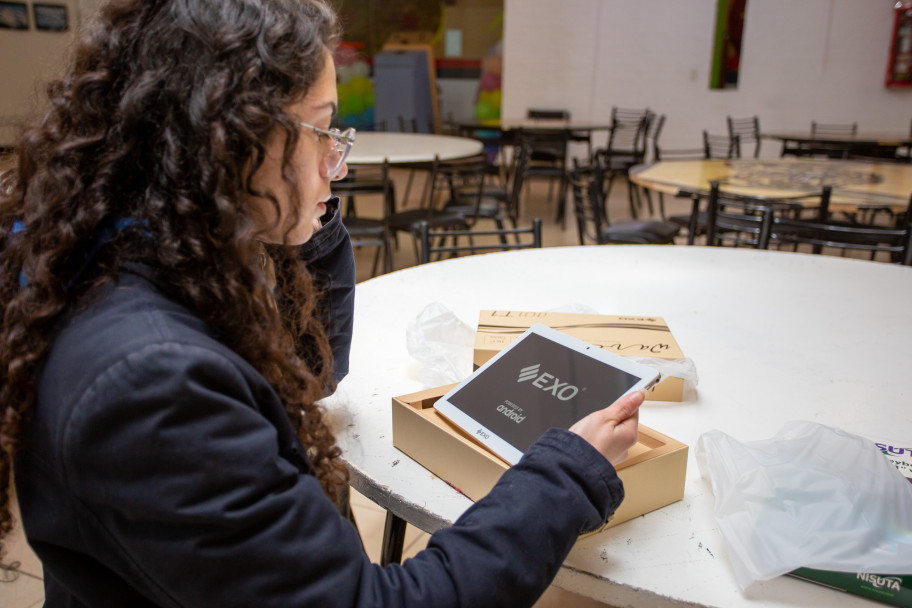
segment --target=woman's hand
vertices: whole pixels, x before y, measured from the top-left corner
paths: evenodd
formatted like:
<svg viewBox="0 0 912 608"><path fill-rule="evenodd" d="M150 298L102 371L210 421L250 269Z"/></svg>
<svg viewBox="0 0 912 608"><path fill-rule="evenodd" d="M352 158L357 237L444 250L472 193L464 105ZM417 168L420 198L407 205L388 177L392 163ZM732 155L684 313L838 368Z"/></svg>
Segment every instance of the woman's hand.
<svg viewBox="0 0 912 608"><path fill-rule="evenodd" d="M607 408L594 412L571 426L569 430L581 436L607 458L615 466L627 458L627 450L636 443L638 435L638 409L645 399L645 391L635 391L619 399Z"/></svg>

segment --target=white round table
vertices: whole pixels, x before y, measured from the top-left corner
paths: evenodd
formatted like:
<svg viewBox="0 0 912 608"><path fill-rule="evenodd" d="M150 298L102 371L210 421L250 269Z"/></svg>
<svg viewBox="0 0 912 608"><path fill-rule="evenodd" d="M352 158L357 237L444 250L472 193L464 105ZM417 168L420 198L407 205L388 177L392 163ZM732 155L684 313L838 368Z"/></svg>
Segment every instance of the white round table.
<svg viewBox="0 0 912 608"><path fill-rule="evenodd" d="M484 146L479 140L463 137L416 133L359 131L347 161L349 165L379 165L385 160L391 164L423 162L432 162L436 156L441 160L450 160L472 156L481 152Z"/></svg>
<svg viewBox="0 0 912 608"><path fill-rule="evenodd" d="M440 302L474 328L480 309L544 311L580 304L604 314L654 315L664 317L686 356L695 361L700 384L679 403L648 403L641 410L641 422L690 446L683 500L578 542L554 582L561 587L614 605L748 607L798 606L855 607L865 600L788 577L757 583L742 594L732 573L713 514L713 495L708 481L701 478L693 453L700 434L717 428L742 441L770 438L788 420L805 419L837 427L874 439L906 442L911 436L909 364L912 359L912 325L907 318L912 295L912 268L836 257L740 249L633 245L547 248L474 256L419 266L381 276L357 285L351 372L328 402L356 489L404 519L429 532L450 524L472 503L392 445L391 398L424 389L416 374L420 366L406 350L406 327L429 302Z"/></svg>

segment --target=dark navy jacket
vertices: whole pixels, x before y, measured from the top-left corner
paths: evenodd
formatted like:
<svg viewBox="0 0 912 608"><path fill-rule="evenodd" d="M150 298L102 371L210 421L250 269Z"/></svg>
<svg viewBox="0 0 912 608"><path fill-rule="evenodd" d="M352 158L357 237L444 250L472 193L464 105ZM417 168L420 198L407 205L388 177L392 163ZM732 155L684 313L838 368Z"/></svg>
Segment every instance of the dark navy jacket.
<svg viewBox="0 0 912 608"><path fill-rule="evenodd" d="M580 437L565 431L550 430L483 500L474 505L450 528L436 533L420 556L384 569L368 561L355 530L323 494L276 393L252 366L216 340L204 323L157 291L154 276L140 268L126 273L89 306L67 319L55 340L38 381L38 403L29 420L24 444L16 463L15 479L26 536L44 565L47 607L240 606L289 608L299 606L530 606L551 580L580 532L597 528L621 502L624 490L611 465Z"/></svg>

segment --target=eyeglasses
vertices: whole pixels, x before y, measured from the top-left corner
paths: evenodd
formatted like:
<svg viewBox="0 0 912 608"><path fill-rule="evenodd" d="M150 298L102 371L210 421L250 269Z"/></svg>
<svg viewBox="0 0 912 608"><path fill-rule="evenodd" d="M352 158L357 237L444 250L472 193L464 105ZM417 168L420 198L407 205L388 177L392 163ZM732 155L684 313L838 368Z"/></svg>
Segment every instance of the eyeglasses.
<svg viewBox="0 0 912 608"><path fill-rule="evenodd" d="M319 135L321 139L327 137L331 138L333 143L333 155L326 157L330 160L327 175L331 180L339 175L351 149L354 143L356 130L353 128L349 128L344 131L334 128L327 130L322 129L306 123L298 122L299 125L307 128L313 131Z"/></svg>

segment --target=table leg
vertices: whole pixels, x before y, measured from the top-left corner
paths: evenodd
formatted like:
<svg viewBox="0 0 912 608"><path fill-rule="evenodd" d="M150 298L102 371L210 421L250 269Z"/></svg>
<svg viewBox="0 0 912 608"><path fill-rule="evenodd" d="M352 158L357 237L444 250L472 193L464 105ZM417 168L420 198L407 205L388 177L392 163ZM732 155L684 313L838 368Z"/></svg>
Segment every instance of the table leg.
<svg viewBox="0 0 912 608"><path fill-rule="evenodd" d="M385 566L391 563L401 563L406 527L407 523L402 519L388 511L386 515L381 551L380 564Z"/></svg>

